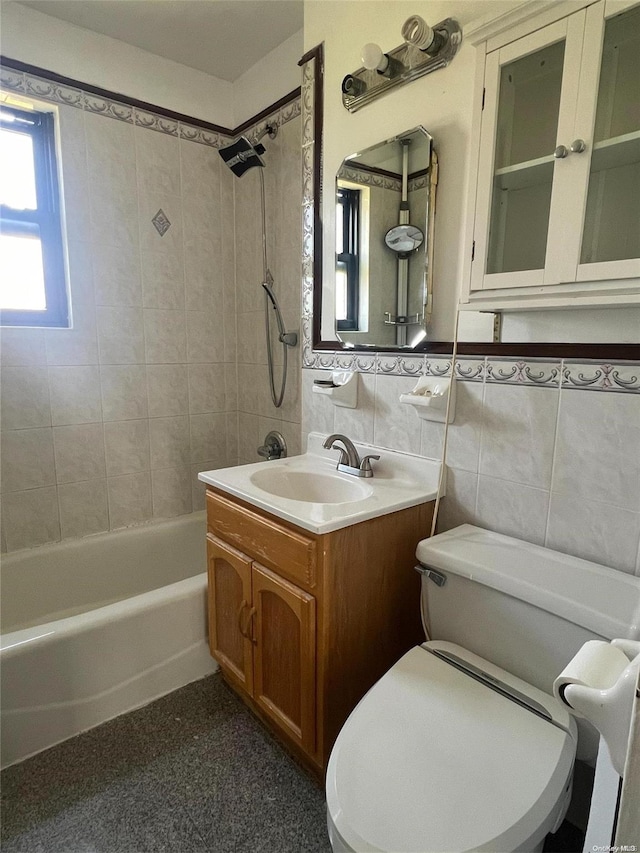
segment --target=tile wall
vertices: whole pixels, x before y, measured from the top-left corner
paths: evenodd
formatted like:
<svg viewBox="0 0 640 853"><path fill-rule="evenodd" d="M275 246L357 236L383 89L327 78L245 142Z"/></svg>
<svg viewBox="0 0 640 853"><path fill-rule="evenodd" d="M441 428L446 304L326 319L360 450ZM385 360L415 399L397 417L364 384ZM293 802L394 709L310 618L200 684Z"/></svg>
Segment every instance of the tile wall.
<svg viewBox="0 0 640 853"><path fill-rule="evenodd" d="M507 360L499 361L465 358L458 363L457 412L449 430L446 460L448 471L446 496L441 503L439 530L470 523L639 575L640 561L640 364L606 365ZM311 431L344 433L352 439L441 459L444 425L419 419L410 408L399 404L398 397L412 389L421 373L448 373L449 361L381 356L371 359L359 377L358 409L337 409L323 396L313 394L313 380L327 374L317 369L303 370L303 437Z"/></svg>
<svg viewBox="0 0 640 853"><path fill-rule="evenodd" d="M448 473L446 496L441 503L439 530L469 522L640 576L640 363L603 364L591 361L467 358L457 361L458 397L455 420L449 429L446 453ZM443 454L443 424L420 420L413 411L399 403L399 396L413 387L419 375L450 376L451 359L444 357L317 351L312 350L314 233L313 203L317 189L314 179L316 55L303 65L302 117L304 237L303 241L302 348L303 443L310 431L343 433L353 439L440 459ZM356 410L334 408L327 398L313 394L313 381L332 369L358 371L359 396Z"/></svg>
<svg viewBox="0 0 640 853"><path fill-rule="evenodd" d="M236 228L259 224L259 209L244 201L244 190L223 163L216 148L227 140L205 138L201 132L112 102L98 112L95 99L88 97L59 107L62 161L73 322L73 329L1 329L2 549L9 551L186 513L203 507L203 490L196 473L255 458L260 430L285 416L292 449L299 447L299 406L295 381L281 413L262 403L264 353L262 349L241 388L252 382L252 395L242 394L243 416L251 418L252 439L238 444L238 351L255 353L264 335L255 318L243 324L236 312L236 280L239 284L238 305L248 311L247 294L258 289L262 273L242 265L246 254L240 245L236 278ZM270 145L268 212L273 252L289 253L271 265L289 325L299 318L300 247L300 163L291 152L299 142L300 128L295 109L289 109L281 135ZM33 93L66 104L77 95L45 82Z"/></svg>

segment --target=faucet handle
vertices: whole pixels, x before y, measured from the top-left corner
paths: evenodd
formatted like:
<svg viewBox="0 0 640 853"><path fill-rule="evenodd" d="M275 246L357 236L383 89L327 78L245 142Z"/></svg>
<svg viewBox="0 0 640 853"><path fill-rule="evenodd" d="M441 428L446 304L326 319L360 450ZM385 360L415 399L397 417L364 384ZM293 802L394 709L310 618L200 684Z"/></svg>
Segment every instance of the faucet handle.
<svg viewBox="0 0 640 853"><path fill-rule="evenodd" d="M361 460L360 469L362 471L368 473L372 476L373 472L371 465L370 460L379 460L381 456L377 455L367 455Z"/></svg>

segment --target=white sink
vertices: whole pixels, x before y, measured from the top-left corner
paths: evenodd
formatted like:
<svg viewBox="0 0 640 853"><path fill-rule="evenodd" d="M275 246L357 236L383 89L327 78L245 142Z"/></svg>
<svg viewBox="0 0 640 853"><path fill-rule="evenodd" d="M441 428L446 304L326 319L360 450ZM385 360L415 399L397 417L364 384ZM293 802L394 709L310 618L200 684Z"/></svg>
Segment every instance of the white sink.
<svg viewBox="0 0 640 853"><path fill-rule="evenodd" d="M338 458L337 451L323 449L324 434L310 433L306 453L299 456L199 473L199 479L209 485L316 534L321 534L436 499L441 461L357 443L356 447L361 457L379 453L381 460L372 462L374 477L360 478L336 470Z"/></svg>
<svg viewBox="0 0 640 853"><path fill-rule="evenodd" d="M373 490L355 477L351 481L342 476L325 474L314 471L300 471L290 470L273 462L269 467L257 471L250 476L251 483L266 492L275 496L306 502L329 504L341 504L361 500L371 495Z"/></svg>

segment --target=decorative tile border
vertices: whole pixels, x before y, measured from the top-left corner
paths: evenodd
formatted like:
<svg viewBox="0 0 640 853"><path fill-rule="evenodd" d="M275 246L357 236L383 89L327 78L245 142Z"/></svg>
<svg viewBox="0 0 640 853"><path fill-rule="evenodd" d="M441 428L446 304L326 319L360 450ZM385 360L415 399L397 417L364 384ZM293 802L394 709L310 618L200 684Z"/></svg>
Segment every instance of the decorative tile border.
<svg viewBox="0 0 640 853"><path fill-rule="evenodd" d="M640 394L640 364L627 362L620 364L599 364L593 361L575 362L528 360L518 358L488 359L461 356L456 360L455 375L460 381L517 386L540 387L554 389L572 389ZM307 369L344 370L395 376L449 376L451 372L451 357L424 355L330 351L314 351L308 348L304 353L303 367Z"/></svg>
<svg viewBox="0 0 640 853"><path fill-rule="evenodd" d="M347 166L342 166L338 173L337 178L347 180L366 186L398 192L401 191L402 184L400 179L389 176L374 173Z"/></svg>
<svg viewBox="0 0 640 853"><path fill-rule="evenodd" d="M561 360L554 362L544 362L516 359L491 359L487 358L485 379L486 383L543 386L550 387L559 386L561 373Z"/></svg>
<svg viewBox="0 0 640 853"><path fill-rule="evenodd" d="M578 363L569 361L563 362L562 373L562 387L568 389L576 389L598 391L610 391L626 393L640 393L640 363L629 363L617 364L586 362Z"/></svg>
<svg viewBox="0 0 640 853"><path fill-rule="evenodd" d="M69 106L129 123L148 129L215 148L220 148L229 143L234 137L146 110L138 108L114 99L107 98L25 72L2 66L0 70L0 86L5 90L18 92L58 104ZM281 126L292 120L301 114L301 98L296 99L278 108L250 128L249 134L258 138L264 131L267 124Z"/></svg>

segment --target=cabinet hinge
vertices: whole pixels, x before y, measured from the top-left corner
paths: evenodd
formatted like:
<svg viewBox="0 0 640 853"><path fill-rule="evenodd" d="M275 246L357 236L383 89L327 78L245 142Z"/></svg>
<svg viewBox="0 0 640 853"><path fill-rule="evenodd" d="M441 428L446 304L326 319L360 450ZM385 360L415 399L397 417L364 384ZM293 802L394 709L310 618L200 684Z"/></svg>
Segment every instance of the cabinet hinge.
<svg viewBox="0 0 640 853"><path fill-rule="evenodd" d="M481 109L484 110L485 102L485 100L486 88L483 88L482 99L482 104Z"/></svg>
<svg viewBox="0 0 640 853"><path fill-rule="evenodd" d="M471 258L472 262L474 261L475 257L475 239L472 244L472 256Z"/></svg>

